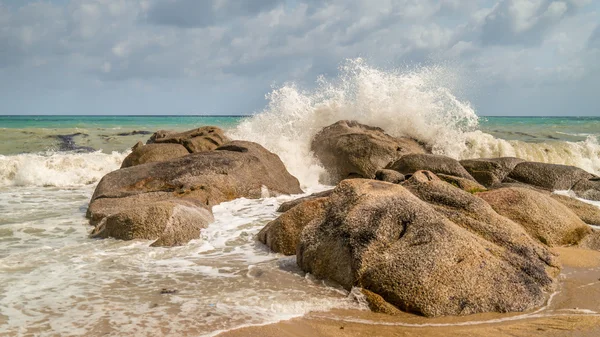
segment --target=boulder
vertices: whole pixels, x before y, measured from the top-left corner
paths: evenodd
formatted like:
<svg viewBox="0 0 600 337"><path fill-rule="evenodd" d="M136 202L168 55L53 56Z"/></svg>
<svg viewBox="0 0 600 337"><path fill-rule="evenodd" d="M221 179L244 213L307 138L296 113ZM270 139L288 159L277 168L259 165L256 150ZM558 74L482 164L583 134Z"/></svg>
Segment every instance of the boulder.
<svg viewBox="0 0 600 337"><path fill-rule="evenodd" d="M303 197L286 202L282 203L277 210L277 212L286 212L292 208L306 201L324 197L327 197L332 193L333 189L329 189L331 190L327 190L311 194L311 195Z"/></svg>
<svg viewBox="0 0 600 337"><path fill-rule="evenodd" d="M493 186L502 182L506 177L514 168L518 164L523 162L526 160L512 157L502 157L498 158L485 158L461 160L460 163L472 177L476 179L481 184L487 187Z"/></svg>
<svg viewBox="0 0 600 337"><path fill-rule="evenodd" d="M579 197L585 199L597 201L600 201L600 178L596 177L591 177L593 178L583 179L579 181L572 187L572 191Z"/></svg>
<svg viewBox="0 0 600 337"><path fill-rule="evenodd" d="M187 200L208 209L219 203L242 197L249 198L260 198L267 192L273 195L302 193L297 179L289 174L279 157L255 143L240 141L234 141L218 148L214 151L196 153L166 161L149 163L117 170L105 175L99 183L92 197L87 214L92 224L98 224L105 218L128 211L137 207L149 207L157 202L179 200ZM126 223L125 218L130 222L141 221L145 218L127 213L111 220L110 224L116 225ZM108 230L105 235L112 235L117 230Z"/></svg>
<svg viewBox="0 0 600 337"><path fill-rule="evenodd" d="M571 197L563 195L553 194L552 193L551 197L567 207L574 213L583 221L588 224L600 226L600 207L592 205Z"/></svg>
<svg viewBox="0 0 600 337"><path fill-rule="evenodd" d="M442 180L467 192L474 193L488 190L484 186L475 181L469 179L442 174L436 174Z"/></svg>
<svg viewBox="0 0 600 337"><path fill-rule="evenodd" d="M377 180L398 184L404 181L406 177L402 174L396 171L387 169L381 169L376 171L375 178Z"/></svg>
<svg viewBox="0 0 600 337"><path fill-rule="evenodd" d="M106 238L110 237L125 240L139 239L156 240L150 246L176 246L185 244L191 240L200 237L200 230L213 221L212 212L189 201L174 199L139 205L131 208L123 209L117 213L112 214L103 219L90 236L94 238Z"/></svg>
<svg viewBox="0 0 600 337"><path fill-rule="evenodd" d="M189 154L188 150L183 145L167 143L168 144L150 144L144 145L140 142L132 148L132 152L125 158L120 168L125 168L151 162L157 162L164 161L185 156Z"/></svg>
<svg viewBox="0 0 600 337"><path fill-rule="evenodd" d="M400 185L366 179L349 179L341 182L330 195L325 216L303 229L297 251L297 264L305 271L319 278L335 281L345 288L360 287L380 296L387 302L402 310L427 316L460 315L491 311L502 312L529 310L545 303L545 291L553 289L554 279L547 271L548 265L540 256L552 257L545 247L530 239L531 245L525 253L516 249L512 251L461 226L469 226L468 220L458 225ZM436 179L436 184L452 189L471 200L477 197ZM522 235L515 233L516 243Z"/></svg>
<svg viewBox="0 0 600 337"><path fill-rule="evenodd" d="M589 179L595 176L577 167L571 166L533 162L524 162L516 165L507 177L510 179L506 182L512 182L514 181L536 186L545 189L552 191L559 190L569 190L578 182L583 179Z"/></svg>
<svg viewBox="0 0 600 337"><path fill-rule="evenodd" d="M321 130L312 140L311 149L329 174L330 178L330 183L334 184L346 178L374 178L377 171L406 154L413 153L424 153L428 152L424 146L413 139L393 137L385 133L382 129L361 124L355 121L342 120Z"/></svg>
<svg viewBox="0 0 600 337"><path fill-rule="evenodd" d="M258 233L258 240L268 246L272 251L286 255L295 255L297 246L301 231L312 222L321 220L325 216L326 205L328 201L328 197L322 197L305 201L289 210L276 219L270 222Z"/></svg>
<svg viewBox="0 0 600 337"><path fill-rule="evenodd" d="M567 207L549 195L531 189L519 188L502 188L476 194L481 198L488 202L495 211L523 226L532 237L549 246L572 245L576 244L592 231L589 226Z"/></svg>
<svg viewBox="0 0 600 337"><path fill-rule="evenodd" d="M153 134L148 141L148 144L156 143L159 144L170 143L179 144L183 146L191 153L210 151L214 150L218 147L230 141L228 137L226 137L223 130L214 126L204 126L196 129L178 133L177 132L161 130Z"/></svg>
<svg viewBox="0 0 600 337"><path fill-rule="evenodd" d="M457 160L442 155L424 154L409 154L402 157L388 166L387 168L397 171L405 175L410 175L417 171L424 170L430 171L437 174L443 174L468 179L474 181L475 180L460 164Z"/></svg>

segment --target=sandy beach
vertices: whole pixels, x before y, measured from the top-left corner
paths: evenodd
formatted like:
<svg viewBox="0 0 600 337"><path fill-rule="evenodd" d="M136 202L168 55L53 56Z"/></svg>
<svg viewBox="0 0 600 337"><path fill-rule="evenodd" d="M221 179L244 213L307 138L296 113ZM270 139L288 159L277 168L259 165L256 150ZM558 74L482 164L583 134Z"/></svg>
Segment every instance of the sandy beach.
<svg viewBox="0 0 600 337"><path fill-rule="evenodd" d="M259 336L267 337L350 336L497 336L600 336L600 330L600 289L600 252L576 248L553 248L554 253L559 254L563 267L557 292L551 296L547 306L527 313L497 314L481 314L464 317L447 317L431 319L408 314L394 317L365 311L341 310L326 312L313 312L303 317L269 325L243 328L222 333L219 337L236 337Z"/></svg>

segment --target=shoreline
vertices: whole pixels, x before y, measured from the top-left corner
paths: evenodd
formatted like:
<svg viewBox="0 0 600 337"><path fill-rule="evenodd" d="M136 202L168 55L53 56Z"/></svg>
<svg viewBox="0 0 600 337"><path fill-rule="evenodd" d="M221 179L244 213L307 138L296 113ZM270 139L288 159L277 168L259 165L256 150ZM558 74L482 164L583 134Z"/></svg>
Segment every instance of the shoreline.
<svg viewBox="0 0 600 337"><path fill-rule="evenodd" d="M312 312L302 317L266 325L247 327L222 332L216 335L220 337L246 337L250 336L281 337L325 336L329 337L346 336L411 336L415 335L426 336L482 336L499 335L522 336L540 335L549 336L600 336L600 303L592 293L600 294L600 252L596 251L571 247L559 247L552 249L559 257L563 266L560 276L557 292L549 296L549 303L544 307L536 309L528 313L513 313L507 314L489 313L458 317L427 318L410 314L391 316L356 310L334 310L326 312Z"/></svg>

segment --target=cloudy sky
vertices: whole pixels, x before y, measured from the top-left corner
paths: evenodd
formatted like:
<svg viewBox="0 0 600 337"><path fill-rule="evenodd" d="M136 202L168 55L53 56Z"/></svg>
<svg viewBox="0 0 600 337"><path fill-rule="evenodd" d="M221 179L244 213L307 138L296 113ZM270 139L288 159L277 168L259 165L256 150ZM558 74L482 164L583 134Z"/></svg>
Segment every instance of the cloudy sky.
<svg viewBox="0 0 600 337"><path fill-rule="evenodd" d="M594 0L394 0L46 0L42 1L0 0L0 114L248 114L262 110L271 86L293 81L306 88L313 86L319 74L335 77L340 63L347 58L363 57L373 66L385 68L403 67L421 64L442 64L456 70L465 84L460 97L471 102L479 115L600 115L600 0Z"/></svg>

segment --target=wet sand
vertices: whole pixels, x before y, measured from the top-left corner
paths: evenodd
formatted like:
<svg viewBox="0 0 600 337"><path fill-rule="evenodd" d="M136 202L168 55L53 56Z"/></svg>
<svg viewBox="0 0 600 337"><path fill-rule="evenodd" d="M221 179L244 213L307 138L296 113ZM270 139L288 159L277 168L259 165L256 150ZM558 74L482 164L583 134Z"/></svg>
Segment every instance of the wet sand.
<svg viewBox="0 0 600 337"><path fill-rule="evenodd" d="M365 311L349 310L339 310L322 313L315 312L302 317L269 325L243 328L222 333L220 337L237 337L260 336L264 337L355 336L371 337L376 336L390 337L395 336L561 336L600 336L600 252L576 248L554 248L555 252L560 255L563 266L557 291L549 300L548 306L526 313L500 314L481 314L464 317L447 317L431 319L408 314L394 317Z"/></svg>

